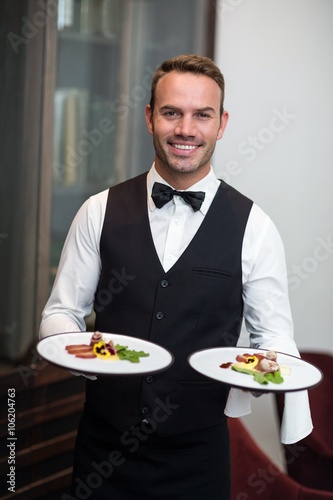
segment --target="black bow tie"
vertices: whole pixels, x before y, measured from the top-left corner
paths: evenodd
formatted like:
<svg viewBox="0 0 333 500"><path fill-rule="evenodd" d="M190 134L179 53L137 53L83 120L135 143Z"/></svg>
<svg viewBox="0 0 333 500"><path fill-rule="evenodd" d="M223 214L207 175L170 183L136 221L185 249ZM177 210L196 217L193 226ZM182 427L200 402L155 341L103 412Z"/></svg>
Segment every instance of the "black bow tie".
<svg viewBox="0 0 333 500"><path fill-rule="evenodd" d="M153 186L152 193L152 198L157 208L161 208L172 199L173 196L176 195L182 197L186 203L190 205L194 211L200 210L202 204L205 198L205 193L200 191L198 192L184 191L180 191L174 190L170 187L162 183L155 182Z"/></svg>

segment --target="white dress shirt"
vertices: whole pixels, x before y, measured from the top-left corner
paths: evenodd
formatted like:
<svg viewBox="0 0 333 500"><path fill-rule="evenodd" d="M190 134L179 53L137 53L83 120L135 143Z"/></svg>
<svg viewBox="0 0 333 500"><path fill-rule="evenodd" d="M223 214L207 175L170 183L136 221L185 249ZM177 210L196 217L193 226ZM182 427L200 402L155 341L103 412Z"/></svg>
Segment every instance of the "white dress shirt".
<svg viewBox="0 0 333 500"><path fill-rule="evenodd" d="M299 356L293 337L293 326L288 297L287 276L283 244L276 228L272 221L257 205L253 204L248 220L243 240L242 253L242 275L244 308L243 312L246 328L249 333L250 346L256 348L267 348ZM92 311L95 291L99 280L101 265L99 245L103 225L108 194L108 189L87 200L79 210L72 224L65 242L52 292L43 312L40 333L41 338L55 333L85 330L85 319ZM151 197L152 187L155 181L167 184L159 175L153 166L147 176L147 194L148 212L153 239L161 264L166 272L171 268L186 248L199 228L214 198L220 183L211 169L208 175L189 189L206 192L205 199L200 210L196 212L180 197L176 196L161 209L157 209ZM281 430L281 441L285 443L297 442L311 432L312 428L307 392L302 391L286 395L285 409ZM231 389L225 411L228 416L237 417L251 413L251 394L235 389Z"/></svg>

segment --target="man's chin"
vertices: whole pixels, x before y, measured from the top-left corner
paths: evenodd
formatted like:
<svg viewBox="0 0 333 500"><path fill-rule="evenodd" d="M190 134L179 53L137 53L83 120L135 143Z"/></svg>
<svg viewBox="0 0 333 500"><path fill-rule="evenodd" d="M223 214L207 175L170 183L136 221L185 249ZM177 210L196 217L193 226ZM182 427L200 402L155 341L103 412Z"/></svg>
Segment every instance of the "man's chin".
<svg viewBox="0 0 333 500"><path fill-rule="evenodd" d="M191 173L195 172L200 169L201 165L188 158L185 158L181 156L168 162L168 168L173 171L175 172L184 173Z"/></svg>
<svg viewBox="0 0 333 500"><path fill-rule="evenodd" d="M187 164L184 162L177 162L179 163L174 163L169 165L169 169L176 173L187 174L193 174L199 171L202 167L201 165L193 164Z"/></svg>

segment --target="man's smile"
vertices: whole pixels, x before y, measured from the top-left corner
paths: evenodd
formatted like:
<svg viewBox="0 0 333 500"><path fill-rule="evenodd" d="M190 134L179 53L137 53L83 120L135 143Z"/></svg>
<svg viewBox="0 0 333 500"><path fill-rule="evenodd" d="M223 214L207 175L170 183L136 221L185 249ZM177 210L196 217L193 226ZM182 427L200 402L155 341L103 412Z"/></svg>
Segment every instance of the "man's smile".
<svg viewBox="0 0 333 500"><path fill-rule="evenodd" d="M187 150L193 150L197 148L198 146L185 145L179 144L172 144L172 146L178 149Z"/></svg>
<svg viewBox="0 0 333 500"><path fill-rule="evenodd" d="M176 149L178 153L189 154L196 150L200 147L199 145L189 144L185 144L174 142L168 142L168 143L170 147Z"/></svg>

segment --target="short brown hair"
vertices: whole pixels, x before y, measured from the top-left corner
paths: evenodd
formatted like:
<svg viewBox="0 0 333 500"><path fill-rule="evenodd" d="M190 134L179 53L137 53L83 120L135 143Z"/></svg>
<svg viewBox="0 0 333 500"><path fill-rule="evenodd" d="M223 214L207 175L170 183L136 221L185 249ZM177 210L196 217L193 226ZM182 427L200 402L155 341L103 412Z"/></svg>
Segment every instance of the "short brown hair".
<svg viewBox="0 0 333 500"><path fill-rule="evenodd" d="M224 82L224 78L220 70L210 58L197 55L180 55L163 62L153 75L151 89L151 95L150 104L151 112L153 112L155 104L156 87L161 78L172 71L176 71L184 73L188 72L194 74L207 76L213 79L218 85L221 91L220 116L223 112L224 92L225 85Z"/></svg>

